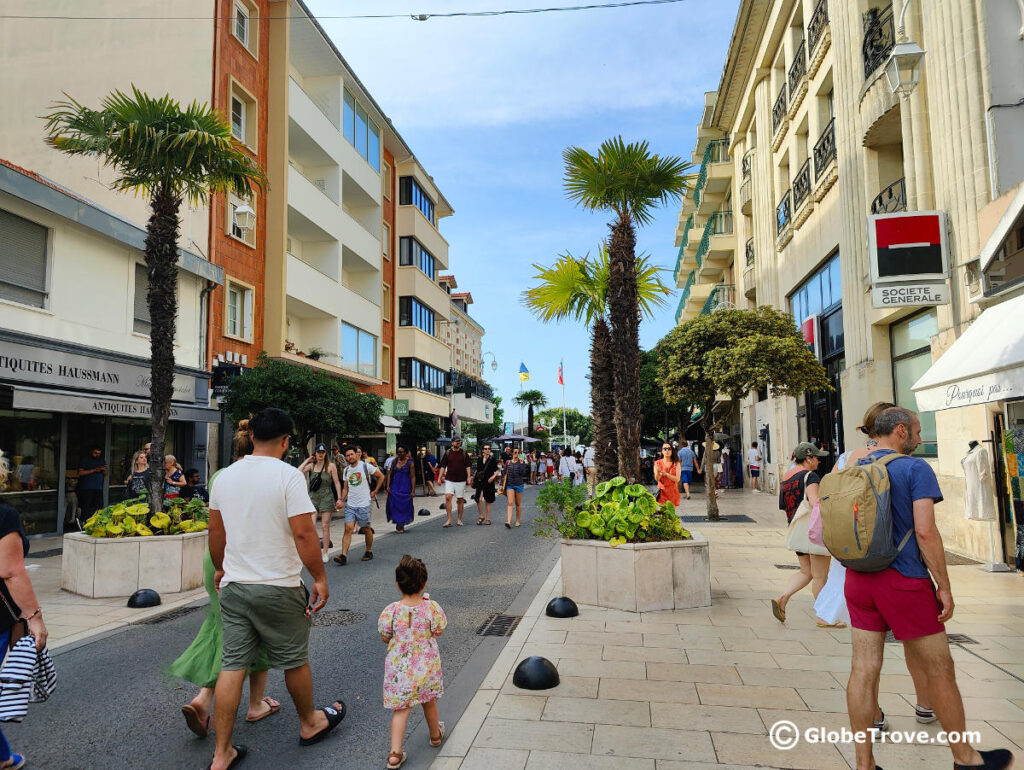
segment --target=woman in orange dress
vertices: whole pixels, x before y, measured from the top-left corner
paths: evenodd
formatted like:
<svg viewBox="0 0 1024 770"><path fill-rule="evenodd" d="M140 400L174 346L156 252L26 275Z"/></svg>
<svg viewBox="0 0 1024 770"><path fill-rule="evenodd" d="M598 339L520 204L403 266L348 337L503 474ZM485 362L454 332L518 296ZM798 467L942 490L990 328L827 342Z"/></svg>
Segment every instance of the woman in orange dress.
<svg viewBox="0 0 1024 770"><path fill-rule="evenodd" d="M658 489L657 499L659 503L670 501L676 506L680 506L680 496L678 486L680 477L681 465L672 446L667 443L662 446L662 457L657 460L654 465L654 474Z"/></svg>

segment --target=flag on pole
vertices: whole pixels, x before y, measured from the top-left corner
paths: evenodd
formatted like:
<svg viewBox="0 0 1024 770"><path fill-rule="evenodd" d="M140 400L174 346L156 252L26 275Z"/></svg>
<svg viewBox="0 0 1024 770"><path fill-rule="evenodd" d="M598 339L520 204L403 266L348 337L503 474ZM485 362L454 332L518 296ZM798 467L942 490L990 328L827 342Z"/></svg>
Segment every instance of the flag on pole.
<svg viewBox="0 0 1024 770"><path fill-rule="evenodd" d="M521 363L519 370L519 379L521 383L529 379L530 377L529 370L526 368L525 363Z"/></svg>
<svg viewBox="0 0 1024 770"><path fill-rule="evenodd" d="M560 361L558 372L558 379L557 381L560 386L564 386L563 373L563 363L564 362Z"/></svg>

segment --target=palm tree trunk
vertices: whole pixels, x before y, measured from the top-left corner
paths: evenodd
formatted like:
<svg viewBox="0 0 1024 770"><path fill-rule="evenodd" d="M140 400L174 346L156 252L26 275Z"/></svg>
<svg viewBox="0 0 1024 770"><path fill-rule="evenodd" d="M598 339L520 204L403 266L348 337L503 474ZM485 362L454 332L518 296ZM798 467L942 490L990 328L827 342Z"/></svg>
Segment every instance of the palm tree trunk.
<svg viewBox="0 0 1024 770"><path fill-rule="evenodd" d="M534 408L532 403L528 405L527 416L527 437L534 437Z"/></svg>
<svg viewBox="0 0 1024 770"><path fill-rule="evenodd" d="M632 483L639 479L639 459L641 414L639 380L640 359L639 340L639 312L635 249L635 229L627 214L612 225L609 253L608 305L612 329L612 353L614 358L615 406L615 422L618 444L618 472Z"/></svg>
<svg viewBox="0 0 1024 770"><path fill-rule="evenodd" d="M714 435L717 422L710 418L705 424L705 451L704 468L705 488L707 496L707 520L717 522L720 518L717 500L717 491L714 467ZM711 415L710 405L706 410L706 414Z"/></svg>
<svg viewBox="0 0 1024 770"><path fill-rule="evenodd" d="M593 323L590 353L591 411L593 422L593 433L595 444L595 468L598 480L607 480L618 474L617 442L615 427L615 394L610 330L604 318L600 317Z"/></svg>
<svg viewBox="0 0 1024 770"><path fill-rule="evenodd" d="M160 188L151 200L152 214L147 224L145 255L148 277L147 303L150 315L151 361L151 379L150 388L152 433L149 460L151 471L148 482L150 506L153 513L162 511L165 441L173 390L174 358L174 344L177 309L177 246L179 231L179 211L181 199L165 188Z"/></svg>

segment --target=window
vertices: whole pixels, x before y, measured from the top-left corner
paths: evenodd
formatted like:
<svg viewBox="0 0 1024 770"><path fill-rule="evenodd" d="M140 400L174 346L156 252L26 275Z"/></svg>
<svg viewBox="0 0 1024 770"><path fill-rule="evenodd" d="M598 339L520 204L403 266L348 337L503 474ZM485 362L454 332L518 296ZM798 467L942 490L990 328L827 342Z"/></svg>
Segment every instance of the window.
<svg viewBox="0 0 1024 770"><path fill-rule="evenodd" d="M225 283L225 334L231 336L247 340L252 340L253 314L253 292L252 288L234 281L230 280Z"/></svg>
<svg viewBox="0 0 1024 770"><path fill-rule="evenodd" d="M366 110L349 91L345 89L344 96L343 135L357 151L376 171L380 172L380 132L378 127L369 116Z"/></svg>
<svg viewBox="0 0 1024 770"><path fill-rule="evenodd" d="M235 238L242 241L251 247L255 247L256 243L255 239L256 237L255 226L248 229L244 229L239 226L236 220L236 210L245 204L255 209L255 201L251 200L245 201L233 195L228 198L226 232Z"/></svg>
<svg viewBox="0 0 1024 770"><path fill-rule="evenodd" d="M399 299L399 325L407 327L411 326L418 328L432 336L435 336L436 320L434 311L415 298L406 296Z"/></svg>
<svg viewBox="0 0 1024 770"><path fill-rule="evenodd" d="M842 299L839 255L835 254L832 258L799 287L790 297L791 311L798 326L812 315L821 315L841 304Z"/></svg>
<svg viewBox="0 0 1024 770"><path fill-rule="evenodd" d="M48 228L0 209L0 299L11 301L40 308L45 307L47 299L46 281Z"/></svg>
<svg viewBox="0 0 1024 770"><path fill-rule="evenodd" d="M893 383L895 403L912 408L916 402L911 387L932 365L930 339L938 333L937 313L934 309L930 309L890 326L892 354ZM937 434L934 413L922 412L918 414L921 424L922 444L914 454L923 456L937 456Z"/></svg>
<svg viewBox="0 0 1024 770"><path fill-rule="evenodd" d="M423 190L417 181L410 176L400 178L400 205L415 205L431 224L435 224L435 203Z"/></svg>
<svg viewBox="0 0 1024 770"><path fill-rule="evenodd" d="M376 355L377 337L363 330L343 322L341 326L341 367L347 369L358 372L361 374L373 377L377 377Z"/></svg>
<svg viewBox="0 0 1024 770"><path fill-rule="evenodd" d="M400 266L416 266L433 281L435 277L435 258L413 237L401 237L400 242Z"/></svg>
<svg viewBox="0 0 1024 770"><path fill-rule="evenodd" d="M446 395L445 387L446 383L446 372L414 358L399 358L399 388L414 388L442 396Z"/></svg>
<svg viewBox="0 0 1024 770"><path fill-rule="evenodd" d="M230 95L230 119L232 136L253 150L258 145L256 100L250 95L236 82L232 80Z"/></svg>
<svg viewBox="0 0 1024 770"><path fill-rule="evenodd" d="M148 275L146 266L135 262L134 269L133 327L135 333L149 336L151 329L150 315L147 301L148 281Z"/></svg>
<svg viewBox="0 0 1024 770"><path fill-rule="evenodd" d="M391 287L387 284L382 284L382 316L384 321L390 322L392 319L392 312L391 307L392 303L391 292Z"/></svg>
<svg viewBox="0 0 1024 770"><path fill-rule="evenodd" d="M382 345L381 368L381 379L385 382L391 382L391 348L387 345Z"/></svg>
<svg viewBox="0 0 1024 770"><path fill-rule="evenodd" d="M250 14L249 10L244 4L235 2L234 34L243 45L248 48L250 35Z"/></svg>
<svg viewBox="0 0 1024 770"><path fill-rule="evenodd" d="M391 201L392 198L392 170L391 165L385 162L383 165L382 180L383 196Z"/></svg>
<svg viewBox="0 0 1024 770"><path fill-rule="evenodd" d="M385 258L390 260L391 256L390 248L391 242L391 226L387 223L382 223L382 238L381 242L382 248L382 253Z"/></svg>

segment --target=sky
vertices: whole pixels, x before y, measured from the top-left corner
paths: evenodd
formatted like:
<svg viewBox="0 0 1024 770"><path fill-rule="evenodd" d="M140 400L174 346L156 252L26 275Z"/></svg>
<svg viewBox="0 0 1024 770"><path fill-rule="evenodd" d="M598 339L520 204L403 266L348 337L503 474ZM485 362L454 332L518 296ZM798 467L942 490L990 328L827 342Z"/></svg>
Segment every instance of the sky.
<svg viewBox="0 0 1024 770"><path fill-rule="evenodd" d="M550 265L564 251L579 256L594 252L608 233L607 215L586 213L564 197L562 149L575 144L595 153L603 140L620 135L627 141L648 140L654 153L690 158L706 91L717 89L739 0L691 0L663 5L492 17L368 20L324 18L365 13L439 13L585 4L564 0L373 0L307 0L307 4L453 207L454 215L440 221L439 228L450 244L449 270L474 300L469 313L486 328L482 349L493 354L499 366L494 372L487 356L484 377L503 399L506 420L519 420L519 408L508 408L518 391L520 362L531 372L524 387L540 389L554 407L562 404L562 389L557 383L559 362L564 360L565 404L589 413L589 333L580 323L542 324L522 305L522 292L534 282L534 264ZM641 347L650 348L672 328L679 295L672 278L677 252L673 239L680 205L674 201L638 232L637 251L649 253L673 292L663 308L641 326Z"/></svg>

